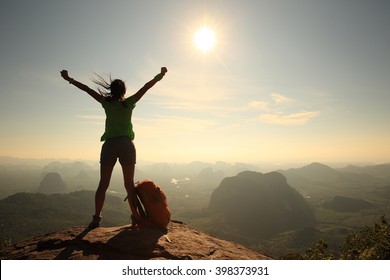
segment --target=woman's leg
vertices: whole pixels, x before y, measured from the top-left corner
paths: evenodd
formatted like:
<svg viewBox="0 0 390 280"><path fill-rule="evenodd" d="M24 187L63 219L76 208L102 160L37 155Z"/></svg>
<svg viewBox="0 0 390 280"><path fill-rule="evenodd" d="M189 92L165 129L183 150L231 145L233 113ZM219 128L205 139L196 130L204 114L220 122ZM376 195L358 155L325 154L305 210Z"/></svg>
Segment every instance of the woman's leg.
<svg viewBox="0 0 390 280"><path fill-rule="evenodd" d="M123 176L125 189L126 189L128 197L128 201L132 214L136 221L139 221L141 217L136 209L136 200L135 189L134 178L135 164L125 164L127 165L122 165Z"/></svg>
<svg viewBox="0 0 390 280"><path fill-rule="evenodd" d="M100 217L102 209L104 204L106 192L108 188L114 166L108 165L101 165L100 168L100 180L95 196L95 216Z"/></svg>

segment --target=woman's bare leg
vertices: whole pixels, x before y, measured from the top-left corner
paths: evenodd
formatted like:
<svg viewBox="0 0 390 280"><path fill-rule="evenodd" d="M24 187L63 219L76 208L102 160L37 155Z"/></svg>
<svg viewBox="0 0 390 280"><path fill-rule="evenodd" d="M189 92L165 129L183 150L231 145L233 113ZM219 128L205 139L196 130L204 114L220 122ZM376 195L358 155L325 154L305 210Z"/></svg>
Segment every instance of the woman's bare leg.
<svg viewBox="0 0 390 280"><path fill-rule="evenodd" d="M88 228L92 229L95 228L100 227L101 217L101 213L104 203L105 199L105 195L109 185L113 169L114 166L101 165L100 170L100 181L97 189L95 195L95 215L93 215L93 218L90 224L89 224Z"/></svg>
<svg viewBox="0 0 390 280"><path fill-rule="evenodd" d="M100 171L100 180L95 196L95 216L100 216L104 204L106 192L109 186L110 181L112 173L114 166L102 165L101 164Z"/></svg>
<svg viewBox="0 0 390 280"><path fill-rule="evenodd" d="M126 189L128 197L128 202L133 216L136 220L140 220L141 217L136 209L136 204L135 187L134 180L135 166L134 164L130 164L128 165L122 165L123 176L125 189Z"/></svg>

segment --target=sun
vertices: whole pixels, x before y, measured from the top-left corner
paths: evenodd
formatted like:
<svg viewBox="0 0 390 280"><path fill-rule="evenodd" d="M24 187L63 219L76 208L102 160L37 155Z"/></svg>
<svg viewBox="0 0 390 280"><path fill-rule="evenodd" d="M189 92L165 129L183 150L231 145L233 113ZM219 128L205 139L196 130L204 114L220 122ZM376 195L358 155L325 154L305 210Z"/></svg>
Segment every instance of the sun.
<svg viewBox="0 0 390 280"><path fill-rule="evenodd" d="M206 53L212 50L215 46L216 42L216 38L215 33L211 28L207 27L202 27L195 32L193 39L195 45L197 49L198 49L204 53Z"/></svg>

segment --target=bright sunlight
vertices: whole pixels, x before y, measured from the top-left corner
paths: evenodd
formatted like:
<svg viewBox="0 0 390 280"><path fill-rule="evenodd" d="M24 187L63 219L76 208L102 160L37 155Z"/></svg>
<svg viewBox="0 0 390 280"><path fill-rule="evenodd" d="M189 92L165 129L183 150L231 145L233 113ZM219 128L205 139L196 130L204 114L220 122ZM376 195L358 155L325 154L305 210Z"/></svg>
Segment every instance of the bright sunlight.
<svg viewBox="0 0 390 280"><path fill-rule="evenodd" d="M196 47L198 49L204 53L211 51L214 47L216 43L216 37L214 31L208 27L203 27L199 29L198 29L195 34L193 39Z"/></svg>

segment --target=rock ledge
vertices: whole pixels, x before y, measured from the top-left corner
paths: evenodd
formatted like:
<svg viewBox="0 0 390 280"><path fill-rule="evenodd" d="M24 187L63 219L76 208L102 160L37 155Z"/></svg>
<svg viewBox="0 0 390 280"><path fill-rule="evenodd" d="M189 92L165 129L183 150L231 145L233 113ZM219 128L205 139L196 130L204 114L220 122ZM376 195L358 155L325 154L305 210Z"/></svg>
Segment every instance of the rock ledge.
<svg viewBox="0 0 390 280"><path fill-rule="evenodd" d="M132 228L131 225L107 228L102 227L90 230L85 227L73 227L65 230L23 240L2 250L0 254L0 259L36 259L40 260L51 259L63 260L68 259L80 260L87 259L93 260L97 259L112 260L155 260L159 259L180 260L265 260L270 258L236 243L225 241L196 230L181 222L171 221L167 229L147 228Z"/></svg>

